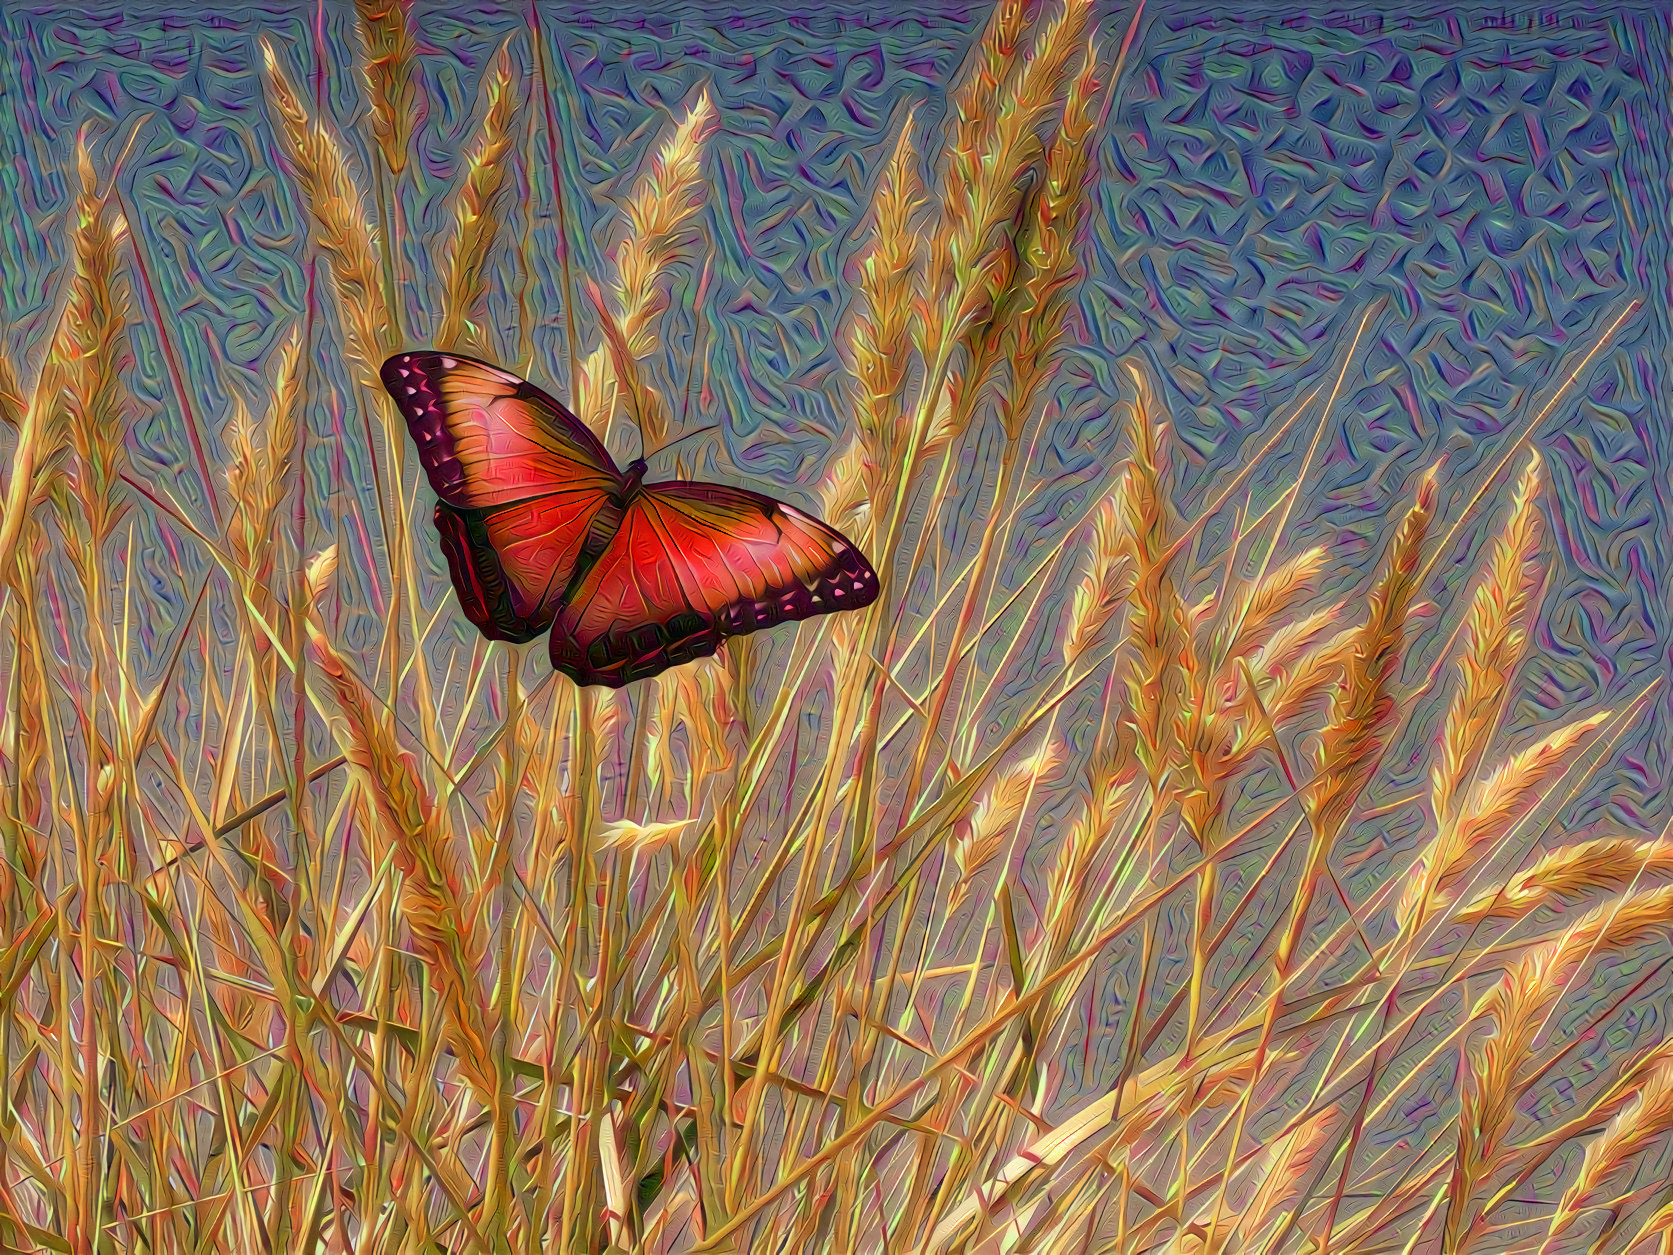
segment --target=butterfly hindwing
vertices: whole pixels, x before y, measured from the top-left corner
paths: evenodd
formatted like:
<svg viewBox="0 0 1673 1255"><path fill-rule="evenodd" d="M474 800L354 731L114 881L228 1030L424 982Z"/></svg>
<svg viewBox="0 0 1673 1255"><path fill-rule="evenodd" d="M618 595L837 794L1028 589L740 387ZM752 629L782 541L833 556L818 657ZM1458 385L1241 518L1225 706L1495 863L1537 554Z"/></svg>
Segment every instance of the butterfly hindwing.
<svg viewBox="0 0 1673 1255"><path fill-rule="evenodd" d="M468 618L489 638L521 643L531 640L547 629L591 537L595 547L614 530L614 520L620 517L620 505L611 498L591 505L587 514L570 497L548 496L481 510L460 510L438 501L434 518L458 598Z"/></svg>
<svg viewBox="0 0 1673 1255"><path fill-rule="evenodd" d="M577 418L539 388L493 366L453 354L417 352L398 354L384 363L381 378L406 420L429 481L440 499L434 517L457 596L467 616L488 638L525 642L546 629L583 560L603 547L620 515L623 479L601 444Z"/></svg>
<svg viewBox="0 0 1673 1255"><path fill-rule="evenodd" d="M864 608L878 595L877 577L866 559L839 533L798 510L761 495L728 486L677 482L649 485L628 498L618 531L566 596L553 624L550 648L553 664L581 684L621 685L715 651L722 639L836 610Z"/></svg>

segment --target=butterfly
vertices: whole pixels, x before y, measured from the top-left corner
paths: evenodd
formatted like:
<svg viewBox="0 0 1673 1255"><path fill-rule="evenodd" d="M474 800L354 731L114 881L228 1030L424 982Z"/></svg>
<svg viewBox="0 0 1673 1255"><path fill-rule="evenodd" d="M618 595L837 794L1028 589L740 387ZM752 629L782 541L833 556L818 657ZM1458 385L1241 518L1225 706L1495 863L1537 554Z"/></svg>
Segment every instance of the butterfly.
<svg viewBox="0 0 1673 1255"><path fill-rule="evenodd" d="M681 481L645 483L646 462L635 459L623 473L585 423L540 388L495 366L453 353L422 351L396 354L383 364L380 377L405 419L437 501L433 518L460 606L487 638L522 644L548 631L551 664L579 684L618 687L715 652L722 639L834 611L864 608L878 597L878 578L866 558L840 533L793 507L752 491L717 484Z"/></svg>

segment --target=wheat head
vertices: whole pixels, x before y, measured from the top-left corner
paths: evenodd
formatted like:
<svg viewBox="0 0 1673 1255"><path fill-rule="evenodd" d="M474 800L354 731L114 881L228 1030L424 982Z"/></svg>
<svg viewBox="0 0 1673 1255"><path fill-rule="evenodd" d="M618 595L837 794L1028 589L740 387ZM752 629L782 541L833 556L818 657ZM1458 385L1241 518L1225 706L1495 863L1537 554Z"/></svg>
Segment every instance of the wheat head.
<svg viewBox="0 0 1673 1255"><path fill-rule="evenodd" d="M509 180L508 159L517 137L513 126L519 105L508 44L502 44L486 73L481 91L487 103L480 129L465 153L462 177L455 201L452 233L446 244L443 265L443 316L434 340L439 348L461 347L481 354L485 347L484 331L473 319L487 294L487 267L498 232Z"/></svg>

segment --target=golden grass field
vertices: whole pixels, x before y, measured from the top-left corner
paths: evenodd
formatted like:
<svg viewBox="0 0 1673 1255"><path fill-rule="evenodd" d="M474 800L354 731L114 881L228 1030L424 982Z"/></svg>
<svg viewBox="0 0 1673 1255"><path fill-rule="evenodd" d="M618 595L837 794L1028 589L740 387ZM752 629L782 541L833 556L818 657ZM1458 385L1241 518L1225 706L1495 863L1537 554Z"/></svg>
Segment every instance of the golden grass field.
<svg viewBox="0 0 1673 1255"><path fill-rule="evenodd" d="M1030 454L1067 336L1092 190L1091 136L1129 47L1092 37L1087 0L1055 0L1038 19L1001 0L949 99L944 145L908 117L875 186L846 336L848 435L822 473L822 514L870 555L884 586L874 607L727 643L720 654L611 693L549 674L543 643L439 655L427 642L460 612L436 587L429 493L377 366L418 342L484 356L490 258L528 245L503 230L510 148L554 124L504 50L487 65L437 273L446 297L430 328L403 326L393 187L409 176L415 38L401 5L363 0L359 65L374 168L361 169L273 42L262 43L266 108L308 217L320 310L282 338L266 403L232 415L219 466L198 446L215 518L200 521L126 461L127 334L148 282L112 185L121 139L80 147L60 312L36 363L7 363L0 393L14 445L0 529L6 707L0 974L0 1238L6 1249L81 1252L1122 1252L1673 1251L1673 1191L1631 1171L1673 1128L1673 1035L1626 1054L1559 1119L1533 1119L1518 1103L1617 1004L1573 1003L1588 973L1673 927L1673 844L1617 836L1567 842L1546 828L1654 695L1512 738L1500 730L1551 567L1536 430L1638 306L1634 301L1574 351L1535 418L1473 479L1417 475L1376 541L1381 562L1345 600L1320 595L1333 553L1290 542L1300 488L1257 494L1252 474L1278 442L1310 431L1309 466L1380 308L1361 310L1312 391L1267 418L1239 467L1190 518L1175 511L1170 419L1145 361L1121 362L1123 455L1067 544L1020 577L996 578L1033 483ZM706 142L723 119L699 94L658 140L625 201L604 273L564 272L572 380L553 389L619 453L679 436L659 327L701 251ZM367 418L384 546L382 639L355 649L339 637L337 547L300 544L323 489L302 477L303 407L322 355L341 352ZM1427 750L1419 856L1365 900L1346 900L1333 857L1421 696L1445 709ZM131 665L129 511L170 514L214 565L156 683ZM1061 1104L1065 1059L1079 1053L1099 957L1121 942L1149 973L1165 911L1188 921L1187 976L1170 987L1142 979L1103 1095ZM984 428L1003 440L974 555L946 564L937 535L957 496L958 450ZM1414 1097L1405 1082L1446 1057L1458 1068L1438 1134L1377 1145L1362 1134ZM991 738L1004 660L1037 638L1048 611L1049 665ZM1432 566L1464 528L1491 536L1456 601L1430 602ZM206 658L200 738L170 718L184 655ZM1032 888L1019 872L1047 803L1069 808ZM1416 619L1437 620L1446 644L1432 667L1403 666ZM1561 1181L1536 1208L1520 1200L1553 1164ZM622 788L598 787L605 762L626 764ZM42 594L53 563L71 612Z"/></svg>

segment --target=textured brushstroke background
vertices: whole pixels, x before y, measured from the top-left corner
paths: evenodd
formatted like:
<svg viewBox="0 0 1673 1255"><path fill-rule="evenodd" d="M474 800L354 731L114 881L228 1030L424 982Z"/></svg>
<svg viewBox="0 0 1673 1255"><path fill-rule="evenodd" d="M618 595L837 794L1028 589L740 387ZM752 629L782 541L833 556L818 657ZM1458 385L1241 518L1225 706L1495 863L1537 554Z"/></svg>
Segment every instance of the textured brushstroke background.
<svg viewBox="0 0 1673 1255"><path fill-rule="evenodd" d="M1080 331L1032 467L1054 483L1033 500L1001 569L1020 573L1062 539L1102 486L1118 440L1109 412L1120 355L1142 352L1167 380L1183 508L1199 503L1272 414L1318 382L1369 300L1387 298L1297 508L1293 543L1331 542L1341 562L1326 593L1362 586L1381 526L1417 471L1448 452L1442 516L1456 516L1483 469L1522 431L1560 369L1635 297L1645 303L1534 436L1548 466L1555 573L1531 659L1505 720L1508 734L1637 694L1668 665L1673 399L1669 399L1670 32L1666 6L1406 7L1396 16L1328 5L1162 3L1150 10L1098 147L1105 178L1089 242ZM552 57L572 245L581 271L598 271L620 197L669 115L706 83L722 116L709 165L708 280L679 287L675 363L696 368L662 382L693 423L723 421L730 462L706 470L796 496L810 492L842 423L840 337L862 206L908 110L932 126L986 6L820 3L800 9L541 5ZM254 36L270 30L310 91L317 64L351 65L359 52L347 8L256 4L213 16L189 5L130 5L91 15L80 5L6 4L0 77L0 261L7 350L33 363L60 266L71 152L79 125L107 140L147 113L120 180L200 421L218 431L236 394L255 399L276 340L305 309L305 232L260 100ZM427 116L416 134L422 185L405 206L409 263L432 254L484 65L504 38L527 27L521 7L418 4ZM382 598L363 553L379 545L360 424L335 354L322 357L333 386L315 388L308 461L320 544L341 533L347 645L372 640ZM518 147L513 236L528 236L531 268L504 256L492 308L500 356L543 380L566 379L551 174L537 125ZM1665 687L1552 833L1656 832L1667 813L1668 701ZM138 469L204 511L188 438L148 316L137 322L131 451ZM136 622L141 645L172 639L202 559L150 510L134 516ZM1653 1038L1668 998L1660 978L1545 1079L1526 1109L1558 1117L1600 1058ZM1085 1055L1068 1061L1083 1094L1111 1070L1131 992L1131 952L1106 953ZM1405 864L1417 803L1363 823L1342 852L1346 889L1359 897ZM1438 709L1414 721L1372 805L1418 794ZM1447 1104L1438 1098L1367 1131L1368 1146L1426 1140ZM1482 529L1461 533L1428 594L1443 602L1477 566ZM361 95L339 67L320 88L346 136ZM1266 502L1289 483L1310 431L1256 478ZM1189 955L1164 940L1157 987L1178 985ZM1050 631L998 681L1023 693ZM1445 643L1431 630L1407 663L1414 684ZM992 448L975 440L964 456L966 482L991 470ZM412 326L430 325L433 291L403 294ZM1099 32L1106 47L1119 37L1127 12L1108 11ZM944 538L950 554L971 542L967 515ZM519 32L511 52L526 76L530 49ZM203 714L186 705L175 716L189 733ZM446 595L434 565L426 604Z"/></svg>

